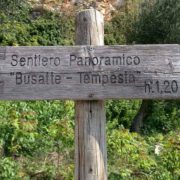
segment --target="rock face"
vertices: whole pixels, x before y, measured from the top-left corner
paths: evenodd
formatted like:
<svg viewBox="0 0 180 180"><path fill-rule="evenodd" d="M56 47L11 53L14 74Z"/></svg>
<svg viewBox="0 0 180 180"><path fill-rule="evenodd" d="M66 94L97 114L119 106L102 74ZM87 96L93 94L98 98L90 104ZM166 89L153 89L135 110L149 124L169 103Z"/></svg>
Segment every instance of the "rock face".
<svg viewBox="0 0 180 180"><path fill-rule="evenodd" d="M98 1L90 0L66 0L62 1L56 0L28 0L34 8L43 9L51 11L73 15L78 9L88 8L92 7L95 8L101 12L104 16L106 20L112 19L111 18L111 16L112 12L116 10L116 8L120 8L120 7L124 6L126 0L96 0Z"/></svg>
<svg viewBox="0 0 180 180"><path fill-rule="evenodd" d="M82 3L82 0L72 0L71 2L76 5L76 4L81 3Z"/></svg>
<svg viewBox="0 0 180 180"><path fill-rule="evenodd" d="M116 0L115 5L115 6L119 8L125 5L125 0Z"/></svg>

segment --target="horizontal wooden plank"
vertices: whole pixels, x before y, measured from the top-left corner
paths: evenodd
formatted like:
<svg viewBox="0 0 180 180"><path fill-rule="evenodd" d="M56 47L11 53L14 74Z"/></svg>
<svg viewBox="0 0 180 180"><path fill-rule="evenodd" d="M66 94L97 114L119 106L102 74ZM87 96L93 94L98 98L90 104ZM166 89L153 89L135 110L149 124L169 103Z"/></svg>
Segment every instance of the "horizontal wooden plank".
<svg viewBox="0 0 180 180"><path fill-rule="evenodd" d="M130 46L74 46L30 47L0 47L0 99L7 99L9 100L22 99L26 100L31 99L72 99L81 100L85 99L89 100L100 99L121 99L119 98L130 99L136 98L143 99L180 99L180 45L132 45Z"/></svg>

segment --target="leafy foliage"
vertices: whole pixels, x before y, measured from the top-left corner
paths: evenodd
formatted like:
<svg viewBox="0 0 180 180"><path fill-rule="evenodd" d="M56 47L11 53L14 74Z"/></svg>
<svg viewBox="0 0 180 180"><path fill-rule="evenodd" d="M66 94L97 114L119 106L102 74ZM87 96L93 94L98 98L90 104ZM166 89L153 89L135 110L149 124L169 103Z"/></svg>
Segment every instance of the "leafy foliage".
<svg viewBox="0 0 180 180"><path fill-rule="evenodd" d="M24 165L23 174L31 176L37 172L42 172L41 175L49 177L53 175L56 176L56 174L52 167L56 166L59 167L60 163L63 163L63 166L69 166L73 168L73 142L74 138L73 131L74 124L72 120L73 116L73 103L70 101L63 102L61 101L43 101L39 102L35 101L29 102L0 102L0 110L1 114L0 119L0 127L1 157L12 157L17 160L20 164L19 166ZM57 167L56 171L61 174L67 175L64 170L60 170ZM21 157L25 158L26 161L21 162ZM70 156L70 161L65 160ZM47 160L50 156L51 158Z"/></svg>
<svg viewBox="0 0 180 180"><path fill-rule="evenodd" d="M123 128L115 129L118 123L117 121L112 123L108 123L108 131L107 135L108 143L109 172L109 179L113 180L120 179L124 180L129 179L148 179L167 180L171 180L178 179L180 173L179 169L180 165L180 152L179 148L180 136L179 132L172 132L164 136L161 134L154 134L154 136L147 137L143 137L135 133L129 133L129 131ZM160 145L160 150L159 154L155 154L156 145Z"/></svg>
<svg viewBox="0 0 180 180"><path fill-rule="evenodd" d="M149 116L145 119L144 126L141 131L145 134L152 134L157 132L166 134L167 133L173 130L178 130L180 126L180 101L176 100L178 101L170 100L172 101L153 101L150 106L149 109Z"/></svg>
<svg viewBox="0 0 180 180"><path fill-rule="evenodd" d="M117 127L121 126L125 128L129 129L131 124L132 120L136 114L138 109L141 102L139 100L133 101L135 100L120 100L122 101L116 100L110 100L106 102L106 113L107 121L116 121L118 122Z"/></svg>
<svg viewBox="0 0 180 180"><path fill-rule="evenodd" d="M105 26L105 44L111 45L124 44L132 44L134 40L129 41L129 37L130 37L134 29L134 23L138 18L139 10L139 6L142 1L143 0L126 0L126 2L125 6L121 8L116 12L115 13L111 21L106 23Z"/></svg>
<svg viewBox="0 0 180 180"><path fill-rule="evenodd" d="M14 159L10 158L3 158L1 159L0 160L0 178L4 180L14 180L18 179L19 175L18 177L18 168L16 162L12 160Z"/></svg>
<svg viewBox="0 0 180 180"><path fill-rule="evenodd" d="M39 17L34 17L34 13L32 9L29 8L24 10L24 9L19 12L18 16L13 17L15 18L10 18L9 16L2 12L0 12L0 18L1 22L0 31L0 44L3 45L12 45L16 46L21 45L26 46L35 45L33 46L42 45L50 46L55 45L72 45L74 42L73 38L74 36L74 21L72 17L66 17L70 19L67 22L64 17L60 17L60 15L52 14L54 13L43 11L38 13L42 13Z"/></svg>
<svg viewBox="0 0 180 180"><path fill-rule="evenodd" d="M129 36L128 41L132 42L133 40L137 43L151 44L158 43L179 43L180 41L180 1L178 0L161 0L163 1L155 0L146 0L141 6L141 12L138 19L134 24L133 30L131 35Z"/></svg>

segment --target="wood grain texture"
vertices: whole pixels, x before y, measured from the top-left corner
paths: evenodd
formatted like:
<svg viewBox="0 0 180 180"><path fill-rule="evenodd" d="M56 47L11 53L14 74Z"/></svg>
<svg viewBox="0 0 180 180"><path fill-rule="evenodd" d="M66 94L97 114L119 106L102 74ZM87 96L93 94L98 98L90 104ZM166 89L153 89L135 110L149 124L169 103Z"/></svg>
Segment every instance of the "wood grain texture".
<svg viewBox="0 0 180 180"><path fill-rule="evenodd" d="M105 124L106 120L105 113L104 101L98 100L100 101L76 101L75 106L76 121L75 126L75 155L76 159L75 168L75 180L107 180L107 172L106 168L107 164L106 142L105 131ZM90 10L82 11L77 15L76 22L76 44L81 45L103 45L104 41L104 29L103 16L97 11L92 9ZM91 48L87 50L87 54L91 56ZM89 92L91 95L92 93L90 90Z"/></svg>
<svg viewBox="0 0 180 180"><path fill-rule="evenodd" d="M106 116L105 118L104 102L102 101L77 101L76 104L76 110L75 108L76 114L76 125L75 138L76 136L75 145L75 150L76 166L75 179L78 180L106 180L107 178L106 163L107 165L106 149L105 126Z"/></svg>
<svg viewBox="0 0 180 180"><path fill-rule="evenodd" d="M52 47L0 47L0 99L64 99L87 100L110 99L131 99L135 98L146 99L180 99L180 45L143 45L121 46L110 46L80 45L82 46L64 47L60 46ZM98 41L98 39L94 40L88 37L84 41L92 41L91 43ZM85 31L91 33L86 28ZM82 33L78 32L80 37L83 32Z"/></svg>

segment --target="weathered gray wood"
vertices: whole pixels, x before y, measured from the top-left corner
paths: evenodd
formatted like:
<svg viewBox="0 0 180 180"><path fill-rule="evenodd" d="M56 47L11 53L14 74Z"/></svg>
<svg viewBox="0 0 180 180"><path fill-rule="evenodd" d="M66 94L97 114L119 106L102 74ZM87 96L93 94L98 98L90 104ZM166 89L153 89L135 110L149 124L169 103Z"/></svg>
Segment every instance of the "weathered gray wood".
<svg viewBox="0 0 180 180"><path fill-rule="evenodd" d="M59 46L55 47L0 47L0 99L78 99L82 100L87 99L118 99L122 98L129 99L135 98L148 99L175 99L180 98L180 45L135 45L133 46L85 46L63 47ZM83 28L89 33L84 27L78 32L79 36L83 35ZM21 78L24 78L24 74L27 82L21 82ZM86 41L92 41L88 36ZM56 80L54 79L55 74L57 75ZM30 75L30 82L27 80ZM102 40L99 44L102 45Z"/></svg>
<svg viewBox="0 0 180 180"><path fill-rule="evenodd" d="M77 101L76 104L76 117L75 146L75 156L76 160L75 167L76 168L75 177L76 180L105 180L107 179L106 170L106 153L105 122L106 116L105 118L104 103L103 101Z"/></svg>
<svg viewBox="0 0 180 180"><path fill-rule="evenodd" d="M75 155L76 159L75 174L75 180L106 180L107 176L106 165L107 167L106 149L105 126L106 117L105 119L104 101L76 101L75 107L76 107L75 141ZM103 16L97 11L92 9L88 10L82 12L77 15L76 22L76 44L85 45L103 45L104 41L104 25ZM91 49L87 50L87 55L91 56ZM91 96L91 91L89 91L89 95ZM86 71L88 69L82 68Z"/></svg>

